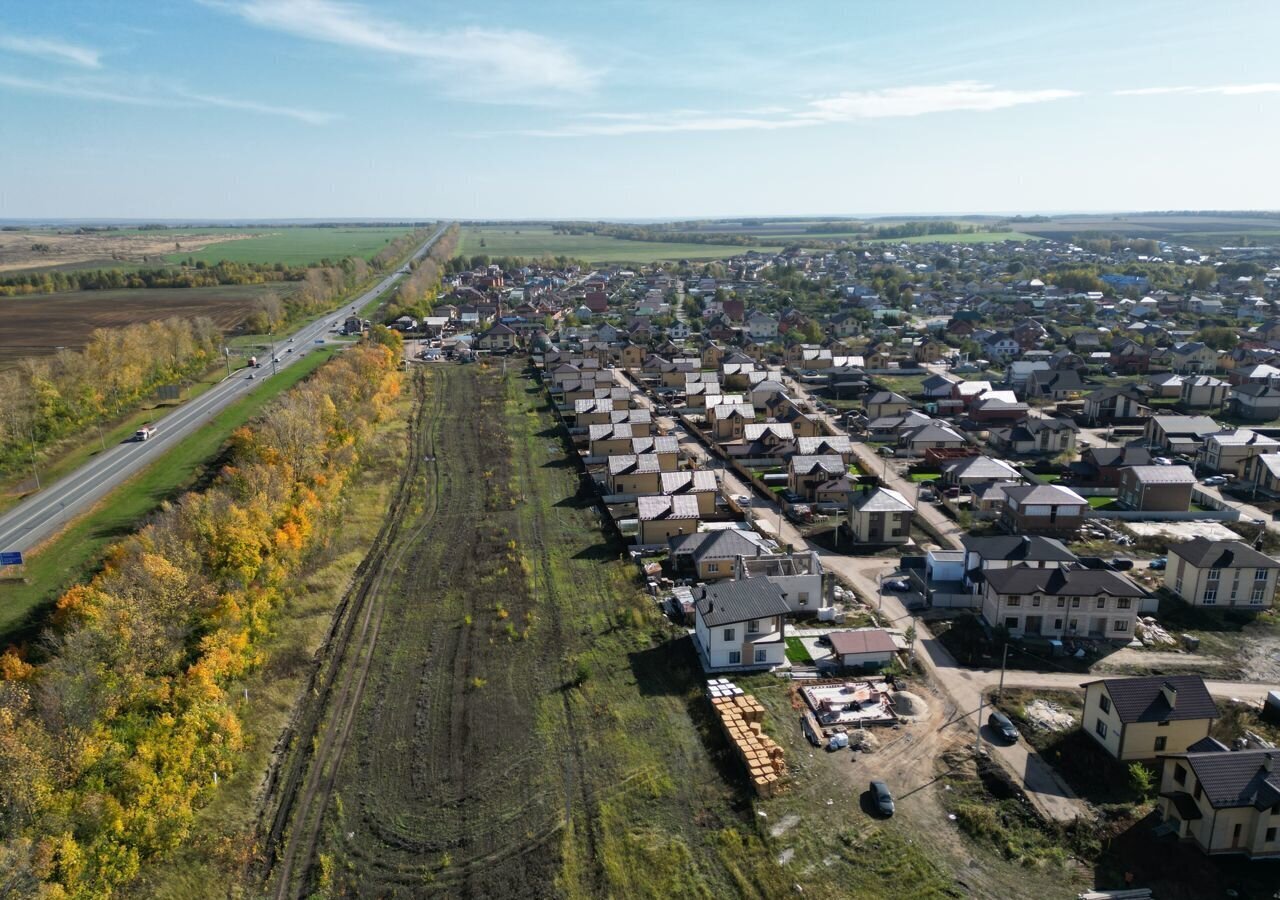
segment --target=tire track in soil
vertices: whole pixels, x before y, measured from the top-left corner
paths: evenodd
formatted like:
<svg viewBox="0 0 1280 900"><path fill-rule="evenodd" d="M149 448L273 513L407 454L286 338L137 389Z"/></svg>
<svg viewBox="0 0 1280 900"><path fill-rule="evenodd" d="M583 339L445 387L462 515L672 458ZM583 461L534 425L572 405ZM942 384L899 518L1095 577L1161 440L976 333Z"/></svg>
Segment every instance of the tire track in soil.
<svg viewBox="0 0 1280 900"><path fill-rule="evenodd" d="M409 427L409 457L394 494L389 512L371 547L353 575L352 583L339 605L331 627L321 647L305 693L309 699L278 744L277 769L269 774L264 809L269 809L273 798L279 801L263 843L266 865L261 882L276 878L276 897L289 897L300 845L305 845L308 854L302 866L309 865L328 793L332 788L332 777L324 778L335 744L346 738L335 736L335 728L329 727L317 748L316 741L337 689L338 708L364 685L359 667L343 666L359 619L361 644L370 634L375 638L381 623L380 604L368 602L375 596L385 574L388 555L396 542L411 499L411 488L420 471L423 455L425 381L414 378L415 400ZM349 736L349 723L337 731ZM317 794L325 793L315 813ZM432 418L439 415L439 402L432 410ZM277 777L278 765L284 763L283 776ZM282 752L292 745L292 753Z"/></svg>

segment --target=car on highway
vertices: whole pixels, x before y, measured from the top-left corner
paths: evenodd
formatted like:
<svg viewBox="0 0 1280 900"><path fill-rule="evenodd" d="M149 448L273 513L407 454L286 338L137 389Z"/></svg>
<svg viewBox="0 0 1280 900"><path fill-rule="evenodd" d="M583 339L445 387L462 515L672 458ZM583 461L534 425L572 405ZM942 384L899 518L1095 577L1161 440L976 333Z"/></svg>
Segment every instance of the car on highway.
<svg viewBox="0 0 1280 900"><path fill-rule="evenodd" d="M294 348L290 347L288 348L287 348L285 352L288 353L292 353Z"/></svg>
<svg viewBox="0 0 1280 900"><path fill-rule="evenodd" d="M289 337L291 338L288 338L287 343L292 343L294 342L294 338L293 337Z"/></svg>
<svg viewBox="0 0 1280 900"><path fill-rule="evenodd" d="M1019 737L1018 733L1012 722L1006 714L996 711L991 713L988 720L988 725L992 731L1005 740L1010 743L1016 743Z"/></svg>
<svg viewBox="0 0 1280 900"><path fill-rule="evenodd" d="M883 781L871 781L870 786L870 792L873 804L878 813L884 817L893 817L895 810L895 804L890 790Z"/></svg>
<svg viewBox="0 0 1280 900"><path fill-rule="evenodd" d="M247 377L247 380L254 380L256 377L256 373L254 372L250 372Z"/></svg>
<svg viewBox="0 0 1280 900"><path fill-rule="evenodd" d="M1150 560L1147 567L1152 570L1164 570L1167 566L1167 557L1157 557Z"/></svg>
<svg viewBox="0 0 1280 900"><path fill-rule="evenodd" d="M910 583L905 579L892 579L884 581L884 589L888 591L897 592L905 592L910 591Z"/></svg>

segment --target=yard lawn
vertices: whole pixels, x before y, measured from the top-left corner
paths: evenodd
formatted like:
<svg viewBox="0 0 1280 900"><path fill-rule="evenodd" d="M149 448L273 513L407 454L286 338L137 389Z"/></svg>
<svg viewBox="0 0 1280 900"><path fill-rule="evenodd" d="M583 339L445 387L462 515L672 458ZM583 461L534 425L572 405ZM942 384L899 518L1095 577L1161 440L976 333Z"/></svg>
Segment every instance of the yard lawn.
<svg viewBox="0 0 1280 900"><path fill-rule="evenodd" d="M1120 508L1117 498L1109 496L1092 496L1087 498L1090 507L1094 509L1105 510L1116 509Z"/></svg>
<svg viewBox="0 0 1280 900"><path fill-rule="evenodd" d="M748 246L690 243L634 241L588 234L580 235L556 234L551 228L543 226L472 226L463 229L458 251L459 255L487 255L491 257L509 256L531 258L564 256L593 263L609 262L646 263L662 260L706 260L721 259L753 251L769 253L779 251L781 246Z"/></svg>
<svg viewBox="0 0 1280 900"><path fill-rule="evenodd" d="M257 415L269 401L306 377L336 352L336 348L316 351L272 378L264 380L257 390L233 403L144 471L105 497L95 508L28 556L25 581L6 586L0 613L0 639L11 638L19 631L39 627L43 610L71 585L85 579L97 568L104 550L121 536L131 533L140 521L164 501L186 489L196 481L235 429Z"/></svg>
<svg viewBox="0 0 1280 900"><path fill-rule="evenodd" d="M873 381L887 390L901 394L909 398L919 395L923 393L923 381L931 375L927 373L918 375L891 376L881 375L872 376Z"/></svg>
<svg viewBox="0 0 1280 900"><path fill-rule="evenodd" d="M1051 484L1059 482L1062 477L1061 473L1051 473L1047 474L1037 474L1036 477L1044 483Z"/></svg>
<svg viewBox="0 0 1280 900"><path fill-rule="evenodd" d="M808 666L813 664L813 660L807 649L799 637L792 636L785 639L786 643L786 656L789 661L795 664Z"/></svg>
<svg viewBox="0 0 1280 900"><path fill-rule="evenodd" d="M937 480L941 478L941 473L917 472L910 473L910 480L917 483L930 482Z"/></svg>

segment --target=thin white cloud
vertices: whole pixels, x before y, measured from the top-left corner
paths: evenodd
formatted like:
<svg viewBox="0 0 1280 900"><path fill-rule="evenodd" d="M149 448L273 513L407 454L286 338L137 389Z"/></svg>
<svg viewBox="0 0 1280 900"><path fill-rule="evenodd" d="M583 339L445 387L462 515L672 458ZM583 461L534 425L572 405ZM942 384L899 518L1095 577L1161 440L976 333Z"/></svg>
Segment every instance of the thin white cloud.
<svg viewBox="0 0 1280 900"><path fill-rule="evenodd" d="M1275 93L1280 93L1280 83L1270 82L1261 83L1207 86L1176 86L1124 89L1112 91L1115 96L1144 96L1182 94L1204 95L1211 94L1229 96Z"/></svg>
<svg viewBox="0 0 1280 900"><path fill-rule="evenodd" d="M10 34L0 34L0 50L24 55L64 64L70 64L86 68L100 68L100 52L91 48L54 39Z"/></svg>
<svg viewBox="0 0 1280 900"><path fill-rule="evenodd" d="M127 105L175 109L207 107L214 107L288 118L314 125L326 124L336 118L333 114L313 110L271 105L253 101L192 92L180 87L158 87L144 83L125 84L97 83L66 80L44 81L0 74L0 87L16 91Z"/></svg>
<svg viewBox="0 0 1280 900"><path fill-rule="evenodd" d="M332 0L200 0L208 6L232 12L253 25L320 42L418 61L445 89L486 99L531 99L540 92L581 93L593 87L598 74L581 63L562 44L529 31L482 28L439 31L416 28L379 17L361 6Z"/></svg>
<svg viewBox="0 0 1280 900"><path fill-rule="evenodd" d="M649 114L641 113L593 113L560 127L522 132L526 135L548 137L615 136L644 133L790 129L876 118L910 117L947 112L989 112L1023 105L1044 103L1079 96L1079 92L1065 89L1024 90L999 89L983 82L957 81L943 84L848 92L814 100L796 108L772 107L739 113L714 114L688 110Z"/></svg>

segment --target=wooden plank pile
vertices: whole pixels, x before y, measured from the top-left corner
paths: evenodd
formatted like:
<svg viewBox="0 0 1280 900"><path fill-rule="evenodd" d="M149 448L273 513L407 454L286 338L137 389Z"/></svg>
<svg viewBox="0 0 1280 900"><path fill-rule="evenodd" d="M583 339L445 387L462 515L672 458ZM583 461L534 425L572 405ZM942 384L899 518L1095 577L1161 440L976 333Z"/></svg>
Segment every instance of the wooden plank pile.
<svg viewBox="0 0 1280 900"><path fill-rule="evenodd" d="M787 770L783 749L764 732L762 726L764 707L758 700L724 679L716 679L709 683L708 690L712 705L730 742L746 767L753 787L759 796L772 797L787 777Z"/></svg>

